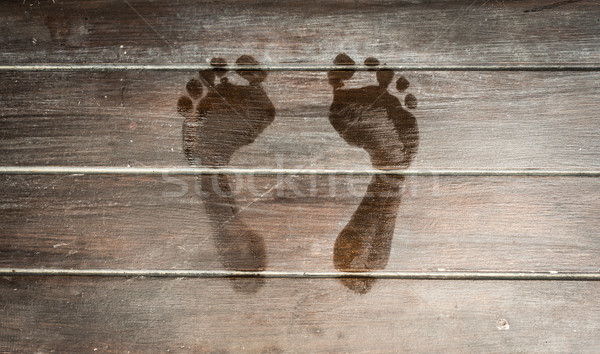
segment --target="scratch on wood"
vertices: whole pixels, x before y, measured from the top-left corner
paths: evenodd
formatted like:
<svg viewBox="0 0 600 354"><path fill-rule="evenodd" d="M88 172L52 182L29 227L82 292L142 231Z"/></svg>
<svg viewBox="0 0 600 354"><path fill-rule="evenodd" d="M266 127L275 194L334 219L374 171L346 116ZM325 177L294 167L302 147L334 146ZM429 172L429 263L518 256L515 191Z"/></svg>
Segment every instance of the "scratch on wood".
<svg viewBox="0 0 600 354"><path fill-rule="evenodd" d="M565 1L561 1L553 3L548 5L542 6L536 8L530 9L524 11L525 13L542 11L542 10L555 8L560 6L581 1L582 0L563 0Z"/></svg>

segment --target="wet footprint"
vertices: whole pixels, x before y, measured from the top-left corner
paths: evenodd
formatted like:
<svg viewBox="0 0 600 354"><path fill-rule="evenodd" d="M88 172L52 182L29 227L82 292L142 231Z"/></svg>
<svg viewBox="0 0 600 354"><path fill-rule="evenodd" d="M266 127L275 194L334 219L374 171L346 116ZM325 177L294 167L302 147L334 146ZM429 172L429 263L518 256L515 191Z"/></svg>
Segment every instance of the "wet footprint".
<svg viewBox="0 0 600 354"><path fill-rule="evenodd" d="M249 85L236 85L229 82L227 64L222 58L213 58L210 63L215 69L200 72L198 77L190 80L186 86L188 95L180 97L177 104L178 112L184 117L183 130L183 149L189 164L210 167L222 167L228 165L233 154L242 147L252 143L274 120L275 108L261 85L268 74L262 70L237 70L236 74L247 81ZM215 231L214 239L223 267L228 270L251 271L265 270L266 265L266 252L263 238L244 224L239 217L239 209L236 205L227 175L201 175L200 179L204 205ZM264 282L259 278L233 280L232 284L236 290L247 293L256 292ZM236 65L259 65L252 56L244 55L237 59Z"/></svg>
<svg viewBox="0 0 600 354"><path fill-rule="evenodd" d="M330 107L329 120L333 127L348 144L365 149L369 155L373 167L384 170L389 169L408 168L417 151L419 139L418 127L415 117L402 107L401 101L387 90L394 77L394 72L379 65L379 61L374 58L366 58L365 65L373 67L378 85L349 89L344 89L344 82L352 77L355 72L350 68L342 69L355 64L351 58L344 54L339 54L333 62L341 68L328 72L329 83L333 88L333 101ZM403 176L382 174L374 175L360 204L349 222L340 233L335 242L333 259L335 268L341 271L360 272L384 269L388 262L397 215L401 200L401 191L404 180ZM377 279L371 278L341 278L342 283L350 289L358 293L367 293ZM396 80L396 89L403 93L409 86L408 80L402 76ZM416 108L417 102L415 95L407 94L404 100L405 106L412 109Z"/></svg>

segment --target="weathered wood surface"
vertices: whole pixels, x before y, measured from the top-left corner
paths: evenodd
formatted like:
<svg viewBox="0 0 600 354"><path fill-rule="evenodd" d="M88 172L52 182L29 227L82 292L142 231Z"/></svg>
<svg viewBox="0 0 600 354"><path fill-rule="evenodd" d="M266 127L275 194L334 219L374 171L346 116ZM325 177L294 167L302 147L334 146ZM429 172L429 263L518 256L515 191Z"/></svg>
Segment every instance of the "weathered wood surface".
<svg viewBox="0 0 600 354"><path fill-rule="evenodd" d="M1 276L0 281L0 351L209 352L595 352L600 351L598 281L400 280L366 278L322 279L292 278L292 273L354 271L459 272L598 273L600 214L599 179L586 177L436 176L262 176L36 175L0 175L0 268L57 269L157 270L164 269L281 271L282 278L166 278ZM32 1L5 3L0 11L0 166L35 166L186 167L190 159L208 166L275 169L292 168L365 170L370 168L453 169L592 171L600 169L599 113L600 9L596 0L538 1L241 1ZM253 55L268 72L227 73L232 87L211 73L182 72L183 64L204 64L220 56L232 64L241 54ZM413 67L413 71L390 73L324 71L324 66L351 60L337 54L346 53L361 66L367 57L377 57L382 64ZM173 71L106 71L112 64L170 64ZM91 64L92 71L52 72L47 64ZM199 80L186 87L192 76L202 81L204 98L193 102L184 96L197 93ZM231 112L246 118L251 129L239 127ZM504 66L534 71L490 71ZM45 72L18 71L40 64ZM403 74L410 83L400 82L388 85ZM256 64L251 57L241 57L241 63ZM200 117L206 130L196 131ZM182 124L187 135L184 155ZM290 71L296 65L310 71Z"/></svg>
<svg viewBox="0 0 600 354"><path fill-rule="evenodd" d="M600 77L599 73L553 72L397 72L396 77L404 76L411 82L407 92L413 93L419 100L417 109L411 110L419 123L420 147L411 167L417 169L591 169L600 167L599 119L600 95L597 85ZM115 72L109 73L0 73L0 95L3 105L0 115L0 164L8 165L133 166L188 166L182 151L182 118L177 112L177 100L185 91L185 84L198 73ZM333 94L325 72L284 72L270 72L262 86L276 109L274 122L252 144L243 147L233 155L230 167L259 168L318 168L367 169L371 167L367 153L346 143L333 128L328 119ZM346 83L346 87L359 87L376 84L374 72L359 72ZM229 73L232 81L242 81L235 73ZM394 93L402 100L405 94ZM227 60L235 61L236 55Z"/></svg>
<svg viewBox="0 0 600 354"><path fill-rule="evenodd" d="M223 269L243 267L244 251L219 256L219 248L236 250L235 243L241 240L216 234L221 224L211 219L211 210L220 210L202 197L202 186L194 177L156 176L2 176L0 184L3 192L0 198L0 267L12 267L168 269ZM383 255L389 251L389 263L373 268L402 271L571 271L594 272L598 270L600 214L599 180L595 178L517 177L413 177L408 178L403 189L395 197L399 206L390 251L376 242L370 246ZM334 271L334 247L337 237L347 224L366 191L370 176L240 176L231 178L235 206L242 211L227 221L233 235L252 229L264 243L266 269L292 271ZM377 215L387 211L378 210L365 216L364 228L379 223ZM365 234L375 233L382 239L388 237L366 228Z"/></svg>
<svg viewBox="0 0 600 354"><path fill-rule="evenodd" d="M137 351L204 352L350 352L366 351L391 352L405 351L416 352L595 352L600 346L600 304L597 300L600 282L416 281L380 280L369 294L358 296L348 291L335 279L310 280L268 279L260 291L252 296L236 293L230 285L241 280L211 279L153 279L41 277L5 277L0 280L0 296L7 305L1 307L0 350L42 352L58 351L111 352Z"/></svg>
<svg viewBox="0 0 600 354"><path fill-rule="evenodd" d="M4 4L0 17L0 44L3 48L0 58L1 64L42 62L93 63L201 63L211 57L251 52L263 63L271 64L292 63L329 64L335 54L343 50L352 56L373 55L390 64L438 65L442 64L545 63L598 63L600 59L598 21L600 10L596 1L551 1L489 1L485 0L441 1L322 1L318 3L298 1L219 1L113 1L107 0L90 2L72 1L49 2L28 0Z"/></svg>

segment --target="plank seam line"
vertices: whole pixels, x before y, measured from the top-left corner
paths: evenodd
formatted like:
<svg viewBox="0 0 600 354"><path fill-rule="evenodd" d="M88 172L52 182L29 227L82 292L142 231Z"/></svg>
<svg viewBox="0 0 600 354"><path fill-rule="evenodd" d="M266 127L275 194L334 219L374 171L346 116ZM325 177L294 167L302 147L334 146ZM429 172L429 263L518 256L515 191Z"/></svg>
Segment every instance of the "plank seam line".
<svg viewBox="0 0 600 354"><path fill-rule="evenodd" d="M0 175L169 175L173 176L180 175L216 175L220 174L227 175L355 175L359 176L379 174L413 176L509 176L540 177L600 177L600 170L538 170L524 169L506 170L476 169L470 170L440 169L403 169L387 170L369 169L361 170L339 169L282 169L218 168L190 167L171 168L151 167L114 167L40 166L0 166Z"/></svg>
<svg viewBox="0 0 600 354"><path fill-rule="evenodd" d="M367 278L390 279L459 280L553 280L600 281L600 273L563 273L554 271L544 272L492 272L488 271L474 272L441 271L435 272L406 272L384 271L352 272L308 272L286 271L252 271L186 270L140 270L118 269L58 269L36 268L29 269L23 268L0 268L0 276L94 276L117 277L154 277L187 278L312 278Z"/></svg>
<svg viewBox="0 0 600 354"><path fill-rule="evenodd" d="M100 63L96 64L28 64L0 65L0 71L8 72L13 71L21 72L26 71L47 71L51 72L60 71L179 71L214 70L214 67L207 64L119 64ZM385 68L397 71L600 71L600 62L590 64L557 64L553 65L531 64L518 64L454 65L381 65L380 68ZM291 64L269 65L238 65L234 64L226 66L228 70L237 70L248 71L257 70L280 71L319 71L342 70L369 71L376 67L363 65L346 65L342 66L330 65Z"/></svg>

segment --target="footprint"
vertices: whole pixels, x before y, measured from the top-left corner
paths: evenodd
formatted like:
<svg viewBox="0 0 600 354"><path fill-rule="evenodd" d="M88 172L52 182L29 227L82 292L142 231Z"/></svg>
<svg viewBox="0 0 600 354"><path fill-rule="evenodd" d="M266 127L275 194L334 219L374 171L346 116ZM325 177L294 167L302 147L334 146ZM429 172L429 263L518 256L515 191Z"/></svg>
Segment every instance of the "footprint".
<svg viewBox="0 0 600 354"><path fill-rule="evenodd" d="M373 67L378 85L352 89L344 89L344 82L352 77L354 72L351 68L329 71L328 76L329 82L333 89L333 101L330 107L329 120L333 127L348 144L365 149L369 155L373 167L383 170L405 168L410 165L418 148L418 127L415 117L402 107L400 100L388 92L388 88L393 80L394 72L379 65L379 61L374 58L366 58L365 65ZM401 191L404 180L403 176L382 174L374 175L360 204L348 223L340 233L335 242L333 259L335 268L341 271L360 272L384 269L388 262L398 210L401 203ZM368 292L377 279L371 278L341 278L342 283L351 290L363 294ZM338 54L333 63L342 67L356 64L351 58L344 54ZM407 108L415 109L417 105L417 98L408 93L403 101ZM409 86L408 80L402 76L396 80L396 89L403 93Z"/></svg>
<svg viewBox="0 0 600 354"><path fill-rule="evenodd" d="M183 150L190 165L210 167L223 167L228 165L233 154L242 147L252 143L272 122L275 116L275 108L261 85L268 74L262 70L247 71L238 69L235 73L248 82L248 85L236 85L229 82L227 64L222 58L213 58L210 63L215 69L200 72L198 77L190 80L186 86L188 95L180 97L177 104L178 112L184 117L183 130ZM202 197L206 211L215 230L214 240L223 266L227 270L250 271L264 270L267 264L265 245L263 238L244 224L239 217L239 209L235 202L227 175L203 175L199 177L202 189ZM232 283L235 290L247 293L257 292L263 283L263 279L258 278L234 279ZM236 60L237 65L259 65L252 56L243 55Z"/></svg>

